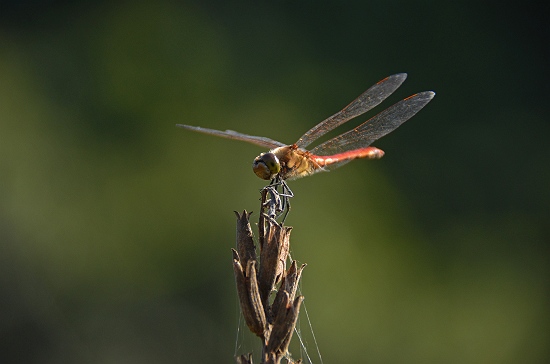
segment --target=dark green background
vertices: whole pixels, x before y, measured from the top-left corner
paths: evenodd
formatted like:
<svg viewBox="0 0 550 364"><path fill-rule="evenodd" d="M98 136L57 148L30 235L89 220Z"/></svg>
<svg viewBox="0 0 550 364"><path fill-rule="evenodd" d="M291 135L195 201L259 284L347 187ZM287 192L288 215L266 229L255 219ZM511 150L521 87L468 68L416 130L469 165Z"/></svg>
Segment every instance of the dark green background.
<svg viewBox="0 0 550 364"><path fill-rule="evenodd" d="M259 189L265 184L251 173L251 162L262 148L176 129L176 123L235 130L291 143L312 126L338 110L378 80L396 72L409 72L409 79L378 111L416 92L433 89L438 95L425 109L392 134L374 144L387 152L381 161L356 161L338 170L290 183L296 196L287 223L293 226L292 257L306 263L301 292L325 363L540 363L550 361L549 256L550 179L549 54L548 5L543 2L330 1L238 2L84 2L30 1L2 3L0 11L0 362L6 363L231 363L240 324L229 249L234 245L234 210L258 210ZM300 325L312 361L319 363L304 311ZM247 334L239 336L237 353L260 350L256 339ZM293 342L293 357L306 357Z"/></svg>

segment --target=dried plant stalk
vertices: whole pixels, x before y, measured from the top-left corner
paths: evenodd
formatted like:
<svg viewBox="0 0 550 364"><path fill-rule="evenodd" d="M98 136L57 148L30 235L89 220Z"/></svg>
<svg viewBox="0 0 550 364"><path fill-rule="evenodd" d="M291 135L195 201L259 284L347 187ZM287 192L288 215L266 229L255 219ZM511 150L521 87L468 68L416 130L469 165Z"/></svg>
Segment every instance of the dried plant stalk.
<svg viewBox="0 0 550 364"><path fill-rule="evenodd" d="M284 357L290 363L299 363L291 360L288 349L299 312L300 306L303 300L303 296L295 297L301 274L305 264L298 268L295 260L292 262L290 268L286 271L286 260L289 254L290 234L292 228L284 226L273 219L260 214L259 224L260 262L258 263L252 230L249 221L250 213L243 211L242 215L236 212L237 220L237 248L233 250L233 262L235 278L240 305L246 323L250 330L262 339L262 354L261 363L279 364ZM252 355L241 355L236 358L237 363L252 363ZM277 291L272 303L270 303L271 293ZM265 194L261 196L265 199Z"/></svg>

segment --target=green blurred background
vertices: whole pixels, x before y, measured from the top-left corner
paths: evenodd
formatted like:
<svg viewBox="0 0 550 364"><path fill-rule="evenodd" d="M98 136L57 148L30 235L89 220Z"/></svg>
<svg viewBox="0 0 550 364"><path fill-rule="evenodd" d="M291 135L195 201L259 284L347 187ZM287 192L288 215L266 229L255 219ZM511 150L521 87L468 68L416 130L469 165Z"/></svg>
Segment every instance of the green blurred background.
<svg viewBox="0 0 550 364"><path fill-rule="evenodd" d="M387 152L381 161L356 161L338 170L290 183L296 196L287 223L293 226L292 257L308 264L301 284L307 310L325 363L538 363L550 361L549 250L550 235L549 54L548 4L544 2L390 1L199 2L143 1L80 2L31 0L23 2L3 1L0 10L0 362L11 363L230 363L234 354L261 350L240 322L229 249L234 245L234 210L258 210L259 189L265 184L251 172L251 161L263 150L253 145L196 134L175 127L176 123L235 130L291 143L316 123L340 109L378 80L396 72L409 72L409 80L378 111L418 91L435 90L438 96L407 124L375 144ZM313 362L320 363L303 311L300 326ZM306 357L293 342L293 357Z"/></svg>

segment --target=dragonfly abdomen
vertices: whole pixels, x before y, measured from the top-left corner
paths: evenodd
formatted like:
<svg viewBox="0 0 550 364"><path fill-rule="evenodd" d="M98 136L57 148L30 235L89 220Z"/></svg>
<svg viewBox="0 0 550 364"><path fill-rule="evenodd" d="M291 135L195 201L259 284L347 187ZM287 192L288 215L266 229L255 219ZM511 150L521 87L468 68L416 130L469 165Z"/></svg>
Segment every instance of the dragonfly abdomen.
<svg viewBox="0 0 550 364"><path fill-rule="evenodd" d="M359 158L378 159L384 156L384 151L375 147L366 147L345 152L337 154L327 156L323 156L311 155L314 161L322 167L329 166L333 164L339 163Z"/></svg>

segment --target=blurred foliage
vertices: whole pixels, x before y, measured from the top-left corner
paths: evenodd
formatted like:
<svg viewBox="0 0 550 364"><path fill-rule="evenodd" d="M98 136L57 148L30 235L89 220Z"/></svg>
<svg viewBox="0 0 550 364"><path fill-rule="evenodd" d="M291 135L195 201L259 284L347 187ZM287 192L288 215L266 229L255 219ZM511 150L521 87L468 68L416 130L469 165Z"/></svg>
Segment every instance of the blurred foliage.
<svg viewBox="0 0 550 364"><path fill-rule="evenodd" d="M549 28L542 3L406 2L292 2L264 3L144 1L72 2L33 0L1 3L0 20L0 359L1 363L120 363L231 362L237 337L238 353L258 350L254 338L241 334L229 253L234 241L234 210L256 210L262 182L250 172L251 161L261 150L253 146L178 130L176 123L242 131L291 143L313 125L340 109L373 83L392 73L409 72L409 79L384 106L413 93L433 88L437 98L402 128L375 144L388 152L380 162L355 162L337 171L291 183L296 196L288 222L293 227L293 258L309 263L303 278L302 293L324 362L447 363L541 363L550 360L549 273L550 162L548 97ZM300 324L312 361L319 362L304 313ZM293 356L304 356L295 341Z"/></svg>

